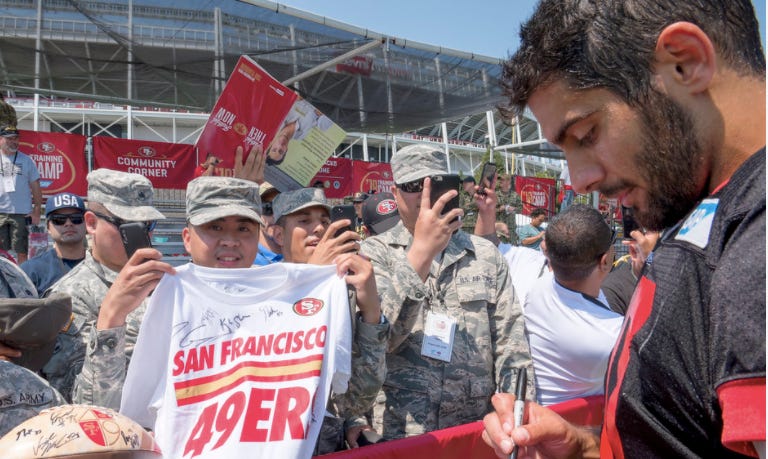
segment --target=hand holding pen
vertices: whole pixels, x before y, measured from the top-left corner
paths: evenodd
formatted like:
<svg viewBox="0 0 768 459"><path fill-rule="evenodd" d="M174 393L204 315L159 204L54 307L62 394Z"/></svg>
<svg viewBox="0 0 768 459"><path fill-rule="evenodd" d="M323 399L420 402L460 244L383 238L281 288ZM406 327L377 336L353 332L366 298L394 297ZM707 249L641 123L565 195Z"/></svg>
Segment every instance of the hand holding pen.
<svg viewBox="0 0 768 459"><path fill-rule="evenodd" d="M525 399L527 380L527 374L521 369L517 377L515 395L508 393L496 393L491 399L495 410L485 416L483 422L485 429L482 434L483 439L493 450L500 459L523 457L571 457L598 458L600 453L599 438L593 430L571 424L551 409ZM526 449L518 452L518 447Z"/></svg>
<svg viewBox="0 0 768 459"><path fill-rule="evenodd" d="M525 367L519 370L517 377L515 391L515 398L513 415L514 423L514 427L516 428L521 426L523 422L525 403L525 399L527 383L527 372ZM516 443L509 459L517 459L518 451L518 446Z"/></svg>

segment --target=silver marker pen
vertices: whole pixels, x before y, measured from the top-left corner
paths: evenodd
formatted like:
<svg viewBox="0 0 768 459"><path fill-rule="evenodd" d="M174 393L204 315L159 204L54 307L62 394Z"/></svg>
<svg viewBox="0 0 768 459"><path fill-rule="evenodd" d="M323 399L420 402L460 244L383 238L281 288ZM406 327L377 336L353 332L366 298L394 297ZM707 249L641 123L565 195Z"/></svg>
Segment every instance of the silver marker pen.
<svg viewBox="0 0 768 459"><path fill-rule="evenodd" d="M522 425L524 413L525 399L527 383L527 373L526 368L522 368L518 373L516 383L515 391L516 399L514 403L514 409L513 413L514 421L514 427L516 428ZM518 446L515 445L509 459L516 459L518 452Z"/></svg>

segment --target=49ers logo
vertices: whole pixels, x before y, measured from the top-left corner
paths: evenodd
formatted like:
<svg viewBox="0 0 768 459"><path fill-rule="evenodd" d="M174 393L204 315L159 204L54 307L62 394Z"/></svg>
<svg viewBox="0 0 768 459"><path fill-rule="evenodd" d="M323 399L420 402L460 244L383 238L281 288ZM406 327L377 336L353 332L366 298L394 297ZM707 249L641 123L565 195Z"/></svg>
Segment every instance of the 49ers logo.
<svg viewBox="0 0 768 459"><path fill-rule="evenodd" d="M383 200L377 205L376 212L381 215L387 215L391 213L397 209L396 201L390 199Z"/></svg>
<svg viewBox="0 0 768 459"><path fill-rule="evenodd" d="M41 142L37 147L39 151L40 151L44 153L52 153L56 150L55 145L50 142Z"/></svg>
<svg viewBox="0 0 768 459"><path fill-rule="evenodd" d="M152 157L156 155L156 150L153 148L149 146L142 146L137 149L138 156L139 155L145 157Z"/></svg>
<svg viewBox="0 0 768 459"><path fill-rule="evenodd" d="M301 316L310 316L314 315L322 309L324 305L324 301L314 298L304 298L294 303L293 307L293 311L297 314Z"/></svg>

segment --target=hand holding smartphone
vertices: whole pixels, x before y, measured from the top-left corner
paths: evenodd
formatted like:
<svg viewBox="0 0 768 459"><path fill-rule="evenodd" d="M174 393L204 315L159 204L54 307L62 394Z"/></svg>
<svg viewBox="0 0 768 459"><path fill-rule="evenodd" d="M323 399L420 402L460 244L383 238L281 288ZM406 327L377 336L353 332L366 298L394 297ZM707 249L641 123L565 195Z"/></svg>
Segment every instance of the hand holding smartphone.
<svg viewBox="0 0 768 459"><path fill-rule="evenodd" d="M457 194L443 207L442 215L454 209L459 208L460 204L458 193L461 182L458 175L437 175L431 177L431 190L430 197L431 205L434 206L435 202L444 194L450 190L456 190Z"/></svg>
<svg viewBox="0 0 768 459"><path fill-rule="evenodd" d="M128 223L125 223L119 226L119 229L127 257L130 259L139 248L143 248L152 247L151 241L149 236L149 232L146 226L143 222L132 222Z"/></svg>
<svg viewBox="0 0 768 459"><path fill-rule="evenodd" d="M495 164L489 162L484 164L482 172L480 178L480 182L479 184L480 190L477 192L482 195L486 194L484 190L486 188L493 189L493 183L495 175L497 170Z"/></svg>
<svg viewBox="0 0 768 459"><path fill-rule="evenodd" d="M346 231L355 231L354 223L356 218L356 213L355 209L353 205L336 205L331 208L330 214L330 218L331 222L346 219L350 221L350 224L346 227L339 230L334 237L338 237Z"/></svg>

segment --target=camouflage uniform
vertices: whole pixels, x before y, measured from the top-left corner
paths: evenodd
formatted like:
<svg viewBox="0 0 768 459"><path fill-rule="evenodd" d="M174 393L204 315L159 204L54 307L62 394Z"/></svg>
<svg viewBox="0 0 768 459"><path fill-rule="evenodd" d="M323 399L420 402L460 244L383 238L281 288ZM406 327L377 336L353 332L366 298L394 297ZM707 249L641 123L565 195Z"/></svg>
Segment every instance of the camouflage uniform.
<svg viewBox="0 0 768 459"><path fill-rule="evenodd" d="M352 360L351 365L352 371L346 392L342 394L331 394L328 405L328 412L334 416L324 416L314 455L326 454L344 449L344 432L351 427L368 425L369 421L365 416L371 409L386 376L386 346L390 325L385 319L379 324L369 324L364 322L358 313L353 318ZM357 301L354 292L350 289L350 310L353 311Z"/></svg>
<svg viewBox="0 0 768 459"><path fill-rule="evenodd" d="M496 216L496 221L506 223L508 227L510 236L510 243L514 245L518 245L518 242L516 230L516 221L515 219L516 213L522 211L522 200L518 193L517 194L512 187L507 193L501 190L497 191L497 200L498 200ZM505 211L506 206L513 207L515 210L508 213Z"/></svg>
<svg viewBox="0 0 768 459"><path fill-rule="evenodd" d="M4 256L0 256L0 298L36 298L38 294L33 283L20 267Z"/></svg>
<svg viewBox="0 0 768 459"><path fill-rule="evenodd" d="M473 195L471 195L462 189L459 194L460 200L460 206L464 211L464 215L462 218L462 229L469 234L474 234L475 226L479 209L478 208Z"/></svg>
<svg viewBox="0 0 768 459"><path fill-rule="evenodd" d="M54 355L42 370L44 376L71 402L119 409L122 388L127 368L138 334L140 323L146 308L146 300L126 317L126 326L97 331L96 324L101 303L118 274L95 260L89 251L84 261L74 268L51 288L51 292L64 292L71 295L74 319L69 328L59 334Z"/></svg>
<svg viewBox="0 0 768 459"><path fill-rule="evenodd" d="M19 424L36 415L42 410L67 403L61 395L46 381L28 369L6 361L0 360L0 415L0 438Z"/></svg>
<svg viewBox="0 0 768 459"><path fill-rule="evenodd" d="M527 367L529 376L528 393L533 396L533 370L520 307L515 297L506 262L493 244L486 240L460 231L454 234L443 254L442 262L434 261L426 282L422 282L406 258L412 236L401 222L391 230L364 240L362 250L373 262L384 315L393 320L386 363L388 371L383 388L384 404L375 406L376 415L381 417L381 425L374 425L387 439L409 436L479 420L492 409L490 398L496 391L511 392L519 368ZM457 321L450 363L426 357L421 354L425 318L428 311L441 312Z"/></svg>
<svg viewBox="0 0 768 459"><path fill-rule="evenodd" d="M126 325L104 330L97 330L96 326L101 304L119 273L98 262L89 251L83 261L52 286L48 291L68 293L72 298L73 321L68 328L59 334L54 355L42 370L44 376L69 400L79 403L119 409L122 390L128 363L133 352L142 318L146 308L146 299L126 317ZM117 218L127 221L144 221L164 219L163 215L152 206L154 191L150 181L141 175L98 168L88 174L88 202L100 204Z"/></svg>
<svg viewBox="0 0 768 459"><path fill-rule="evenodd" d="M390 325L384 318L379 324L369 324L364 322L356 311L357 302L354 290L349 288L349 306L353 324L352 355L352 371L346 392L342 394L331 394L327 408L331 416L325 415L314 453L325 454L344 449L344 431L349 427L367 425L368 421L364 416L371 408L382 385L386 373L385 360L386 348ZM304 209L312 207L321 207L330 211L323 189L315 188L304 188L279 194L273 202L274 221L280 221L283 216L287 216Z"/></svg>

